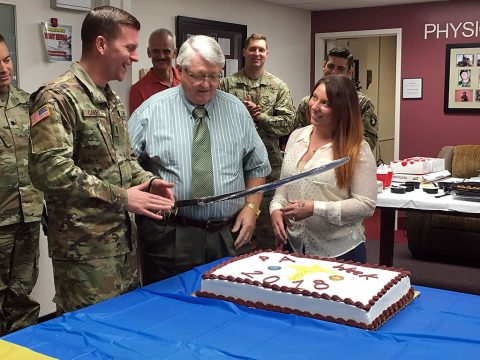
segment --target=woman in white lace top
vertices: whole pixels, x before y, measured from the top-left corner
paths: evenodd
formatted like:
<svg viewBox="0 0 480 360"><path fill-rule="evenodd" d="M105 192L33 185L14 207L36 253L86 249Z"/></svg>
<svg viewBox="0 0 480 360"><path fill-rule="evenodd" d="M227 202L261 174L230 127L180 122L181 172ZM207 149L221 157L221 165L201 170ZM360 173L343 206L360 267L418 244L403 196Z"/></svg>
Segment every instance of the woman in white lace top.
<svg viewBox="0 0 480 360"><path fill-rule="evenodd" d="M346 164L336 169L278 188L270 205L272 223L276 237L280 242L288 245L296 252L325 257L332 257L362 262L366 262L365 237L362 220L372 215L375 209L376 199L376 163L370 147L363 139L363 129L356 89L350 78L344 76L330 75L318 81L308 103L308 115L311 125L297 130L292 133L287 144L281 172L281 178L320 166L327 162L347 156L352 159Z"/></svg>

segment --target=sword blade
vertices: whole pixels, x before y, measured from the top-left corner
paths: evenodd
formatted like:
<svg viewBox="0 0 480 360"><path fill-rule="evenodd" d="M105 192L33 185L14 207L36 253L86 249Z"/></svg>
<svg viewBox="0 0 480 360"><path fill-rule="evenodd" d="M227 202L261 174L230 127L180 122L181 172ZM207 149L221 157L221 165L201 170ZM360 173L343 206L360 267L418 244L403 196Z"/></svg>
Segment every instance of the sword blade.
<svg viewBox="0 0 480 360"><path fill-rule="evenodd" d="M344 164L350 160L349 156L328 163L316 168L312 169L293 175L289 177L277 180L270 183L261 185L248 189L225 194L186 200L179 200L175 202L175 207L196 206L203 206L207 204L215 202L235 199L262 192L262 193L274 190L284 185L310 176L315 175L331 170Z"/></svg>

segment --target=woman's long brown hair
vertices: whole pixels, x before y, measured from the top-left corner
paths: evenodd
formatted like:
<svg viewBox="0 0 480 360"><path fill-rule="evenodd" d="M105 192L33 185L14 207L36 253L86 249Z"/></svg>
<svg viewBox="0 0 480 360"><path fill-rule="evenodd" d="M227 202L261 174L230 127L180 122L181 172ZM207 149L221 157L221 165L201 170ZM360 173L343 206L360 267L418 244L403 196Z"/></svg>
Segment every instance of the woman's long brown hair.
<svg viewBox="0 0 480 360"><path fill-rule="evenodd" d="M344 165L335 169L335 173L338 186L341 188L350 187L353 176L353 169L358 159L364 131L356 88L352 80L346 76L330 75L321 79L316 83L313 92L321 84L325 84L326 92L334 121L336 125L333 135L333 159L335 160L344 157L350 157L350 161ZM310 121L310 106L308 106L308 118Z"/></svg>

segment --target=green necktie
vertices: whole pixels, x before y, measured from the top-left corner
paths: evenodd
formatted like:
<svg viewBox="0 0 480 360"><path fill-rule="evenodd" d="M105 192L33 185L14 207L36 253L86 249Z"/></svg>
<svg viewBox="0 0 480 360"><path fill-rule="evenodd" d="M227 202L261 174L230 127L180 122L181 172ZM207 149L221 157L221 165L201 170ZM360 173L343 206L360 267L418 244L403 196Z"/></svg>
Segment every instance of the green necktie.
<svg viewBox="0 0 480 360"><path fill-rule="evenodd" d="M207 111L203 106L198 106L193 110L192 114L195 120L195 123L193 131L192 150L192 180L191 182L192 198L204 197L205 196L214 195L213 172L210 137L208 126L205 121L205 117L207 116Z"/></svg>

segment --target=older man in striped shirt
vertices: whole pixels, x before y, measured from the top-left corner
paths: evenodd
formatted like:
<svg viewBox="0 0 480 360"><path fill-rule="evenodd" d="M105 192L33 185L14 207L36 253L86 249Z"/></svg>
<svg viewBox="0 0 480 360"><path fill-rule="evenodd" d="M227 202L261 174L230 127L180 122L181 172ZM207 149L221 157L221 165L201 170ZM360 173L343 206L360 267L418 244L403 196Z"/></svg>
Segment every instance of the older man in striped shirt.
<svg viewBox="0 0 480 360"><path fill-rule="evenodd" d="M133 150L143 161L145 167L162 178L175 184L174 193L177 200L191 199L196 193L192 188L200 179L202 190L212 187L212 193L207 195L216 195L250 188L265 183L265 179L271 170L266 149L256 131L246 108L237 98L217 89L221 71L225 62L224 56L217 42L210 37L200 35L191 37L181 46L177 61L177 67L181 74L181 85L154 95L142 104L132 115L128 124ZM179 208L176 216L168 220L158 221L145 218L139 228L139 239L143 246L143 271L145 284L160 280L222 257L235 255L251 250L249 242L254 231L262 194L252 194L243 199L238 199L198 206ZM194 153L199 145L195 145L196 117L194 110L199 105L204 112L203 120L208 127L209 142L206 161L209 165L202 165L202 169L195 169ZM202 175L197 175L197 170L202 171ZM209 170L213 181L209 181Z"/></svg>

